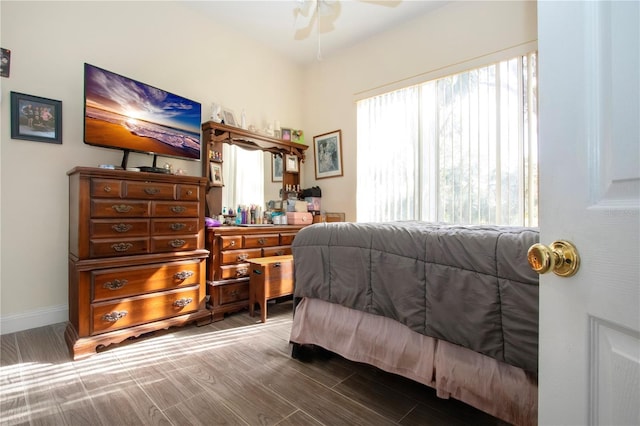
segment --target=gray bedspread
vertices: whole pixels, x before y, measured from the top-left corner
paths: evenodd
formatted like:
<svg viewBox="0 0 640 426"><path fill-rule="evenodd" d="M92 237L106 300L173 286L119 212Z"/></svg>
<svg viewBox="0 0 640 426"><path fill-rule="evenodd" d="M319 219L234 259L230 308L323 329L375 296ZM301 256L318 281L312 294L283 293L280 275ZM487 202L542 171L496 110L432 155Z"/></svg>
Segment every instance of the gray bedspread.
<svg viewBox="0 0 640 426"><path fill-rule="evenodd" d="M308 226L299 231L292 245L295 269L295 298L311 297L394 319L417 332L454 343L537 374L538 342L538 275L527 265L527 249L539 240L537 228L446 225L412 221L386 223L325 223Z"/></svg>

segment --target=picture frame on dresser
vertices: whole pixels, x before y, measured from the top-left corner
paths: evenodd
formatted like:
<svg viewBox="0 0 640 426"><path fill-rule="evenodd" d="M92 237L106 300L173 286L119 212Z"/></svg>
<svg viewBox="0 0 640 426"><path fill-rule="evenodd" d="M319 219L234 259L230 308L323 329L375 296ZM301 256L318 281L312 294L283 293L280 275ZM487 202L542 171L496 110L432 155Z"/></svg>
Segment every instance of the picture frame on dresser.
<svg viewBox="0 0 640 426"><path fill-rule="evenodd" d="M297 173L299 172L298 163L298 157L294 155L286 154L285 157L285 169L287 173Z"/></svg>
<svg viewBox="0 0 640 426"><path fill-rule="evenodd" d="M215 186L223 186L223 180L222 169L221 164L213 162L211 162L210 165L210 180L212 185Z"/></svg>
<svg viewBox="0 0 640 426"><path fill-rule="evenodd" d="M11 92L10 96L11 100L11 138L25 140L58 144L62 144L62 103L61 101L15 92Z"/></svg>

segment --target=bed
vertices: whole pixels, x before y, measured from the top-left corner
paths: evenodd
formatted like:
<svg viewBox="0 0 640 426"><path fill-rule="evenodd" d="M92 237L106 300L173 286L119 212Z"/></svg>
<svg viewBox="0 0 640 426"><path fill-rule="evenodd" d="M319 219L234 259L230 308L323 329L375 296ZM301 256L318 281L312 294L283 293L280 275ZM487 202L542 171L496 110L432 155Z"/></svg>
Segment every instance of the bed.
<svg viewBox="0 0 640 426"><path fill-rule="evenodd" d="M318 223L300 230L292 245L295 270L294 315L290 339L294 358L299 349L308 345L320 347L357 362L363 362L433 387L441 398L453 397L505 421L517 425L537 425L538 278L528 265L526 252L539 239L537 229L521 227L479 226L460 226L412 221L385 223Z"/></svg>

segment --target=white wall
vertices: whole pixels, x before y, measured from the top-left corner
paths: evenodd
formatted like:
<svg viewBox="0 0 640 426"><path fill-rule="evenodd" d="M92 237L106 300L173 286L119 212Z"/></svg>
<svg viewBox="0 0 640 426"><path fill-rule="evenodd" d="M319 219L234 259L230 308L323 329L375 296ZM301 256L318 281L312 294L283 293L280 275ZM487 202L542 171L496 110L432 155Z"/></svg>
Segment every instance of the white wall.
<svg viewBox="0 0 640 426"><path fill-rule="evenodd" d="M309 152L307 166L303 169L306 187L317 185L322 189L322 208L328 211L345 212L348 221L356 221L356 100L436 77L444 68L476 59L514 46L537 41L537 5L535 1L460 2L454 1L425 16L419 17L400 28L375 37L348 50L336 57L327 59L310 68L306 73L303 96L304 102L304 120L306 137L313 146L313 136L341 129L343 141L343 177L315 180L313 153ZM389 149L393 149L394 141L389 140Z"/></svg>
<svg viewBox="0 0 640 426"><path fill-rule="evenodd" d="M172 2L30 2L0 1L1 13L0 46L12 50L10 78L1 78L0 200L2 207L1 226L0 329L3 333L67 320L68 184L66 172L75 166L95 166L106 163L120 164L122 155L119 151L88 146L83 143L83 63L90 63L203 103L203 120L208 119L212 100L239 112L244 108L249 122L260 126L277 118L282 122L303 124L297 88L301 86L302 70L237 32L214 26L195 11ZM59 100L63 103L63 145L10 139L10 95L12 91ZM193 175L201 176L201 163L160 158L159 163L169 162ZM153 157L133 154L129 158L130 165L150 165Z"/></svg>

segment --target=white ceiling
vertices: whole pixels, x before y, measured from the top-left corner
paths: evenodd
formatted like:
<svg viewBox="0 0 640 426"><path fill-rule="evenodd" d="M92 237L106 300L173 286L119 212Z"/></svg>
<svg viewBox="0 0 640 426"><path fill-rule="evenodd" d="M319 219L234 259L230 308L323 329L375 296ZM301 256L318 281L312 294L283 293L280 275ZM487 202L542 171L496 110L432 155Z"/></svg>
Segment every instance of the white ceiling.
<svg viewBox="0 0 640 426"><path fill-rule="evenodd" d="M420 15L426 14L443 5L446 1L432 0L326 0L320 9L321 25L319 38L317 28L316 21L311 22L311 16L294 15L294 9L309 7L313 11L315 7L315 0L236 0L232 1L211 0L207 1L184 1L185 6L197 9L201 13L208 15L208 19L217 24L233 28L284 54L292 60L302 64L317 61L319 39L321 47L321 58L326 58L375 34L400 25ZM307 38L296 40L296 31L309 30ZM326 30L331 24L332 14L337 15L333 21L333 30Z"/></svg>

